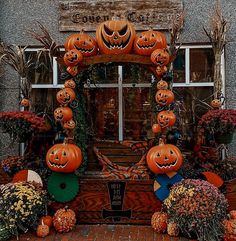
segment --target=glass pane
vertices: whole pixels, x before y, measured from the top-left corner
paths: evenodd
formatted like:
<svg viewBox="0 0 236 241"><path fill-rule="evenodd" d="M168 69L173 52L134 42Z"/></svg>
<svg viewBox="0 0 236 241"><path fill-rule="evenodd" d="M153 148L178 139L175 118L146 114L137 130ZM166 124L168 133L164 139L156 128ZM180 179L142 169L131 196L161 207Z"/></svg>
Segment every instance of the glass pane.
<svg viewBox="0 0 236 241"><path fill-rule="evenodd" d="M185 81L185 49L180 49L178 52L176 59L174 61L174 83L184 83Z"/></svg>
<svg viewBox="0 0 236 241"><path fill-rule="evenodd" d="M123 65L123 83L151 83L152 79L152 73L147 69L138 65L130 64L125 64L127 65Z"/></svg>
<svg viewBox="0 0 236 241"><path fill-rule="evenodd" d="M32 62L32 64L29 69L28 76L32 83L33 84L51 84L53 83L53 79L52 58L51 60L48 53L49 52L41 50L43 51L32 51L26 52L26 60L31 60Z"/></svg>
<svg viewBox="0 0 236 241"><path fill-rule="evenodd" d="M97 138L101 139L118 140L118 93L117 88L91 88L85 90L85 94L87 97L87 108L91 129L91 133Z"/></svg>
<svg viewBox="0 0 236 241"><path fill-rule="evenodd" d="M123 101L124 105L123 110L124 135L124 139L139 140L144 140L152 138L153 134L151 128L151 118L150 93L150 88L123 88Z"/></svg>
<svg viewBox="0 0 236 241"><path fill-rule="evenodd" d="M190 49L190 81L193 82L212 82L213 80L213 62L214 58L213 57L213 53L212 49L208 48L210 49Z"/></svg>
<svg viewBox="0 0 236 241"><path fill-rule="evenodd" d="M182 135L182 139L187 143L189 147L193 140L198 122L202 115L209 110L209 105L212 99L213 87L190 87L186 88L174 88L175 99L174 110L176 117L177 121L175 127L180 131Z"/></svg>
<svg viewBox="0 0 236 241"><path fill-rule="evenodd" d="M53 113L54 109L58 107L59 104L58 103L56 99L56 94L59 89L32 89L31 93L32 111L33 111L37 113L46 111L48 113Z"/></svg>

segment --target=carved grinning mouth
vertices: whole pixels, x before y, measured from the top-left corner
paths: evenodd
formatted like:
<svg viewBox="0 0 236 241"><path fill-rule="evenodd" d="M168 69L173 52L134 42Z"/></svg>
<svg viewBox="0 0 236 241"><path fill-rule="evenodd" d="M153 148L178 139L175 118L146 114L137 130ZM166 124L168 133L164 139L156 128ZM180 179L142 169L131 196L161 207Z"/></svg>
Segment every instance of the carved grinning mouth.
<svg viewBox="0 0 236 241"><path fill-rule="evenodd" d="M157 163L155 164L159 167L157 168L162 168L160 169L165 168L169 168L175 166L177 162L177 160L173 161L175 162L162 164Z"/></svg>
<svg viewBox="0 0 236 241"><path fill-rule="evenodd" d="M101 32L102 39L107 48L112 49L116 49L114 48L118 49L122 49L125 48L128 44L130 40L131 36L131 33L130 33L128 38L123 44L123 40L122 42L118 44L113 44L109 42L111 41L106 41L102 33Z"/></svg>
<svg viewBox="0 0 236 241"><path fill-rule="evenodd" d="M155 43L148 45L142 45L138 43L137 44L138 48L144 49L153 48L154 47L156 43Z"/></svg>
<svg viewBox="0 0 236 241"><path fill-rule="evenodd" d="M49 160L48 161L48 162L51 167L62 168L63 168L67 165L68 161L64 164L58 164L54 163Z"/></svg>
<svg viewBox="0 0 236 241"><path fill-rule="evenodd" d="M94 46L93 48L87 48L89 49L82 48L75 46L76 49L83 53L90 53L94 50Z"/></svg>
<svg viewBox="0 0 236 241"><path fill-rule="evenodd" d="M70 96L67 97L66 96L62 102L64 104L68 103L70 100Z"/></svg>
<svg viewBox="0 0 236 241"><path fill-rule="evenodd" d="M72 58L68 59L68 61L73 63L76 59L77 61L77 56L73 56L75 57L70 57Z"/></svg>

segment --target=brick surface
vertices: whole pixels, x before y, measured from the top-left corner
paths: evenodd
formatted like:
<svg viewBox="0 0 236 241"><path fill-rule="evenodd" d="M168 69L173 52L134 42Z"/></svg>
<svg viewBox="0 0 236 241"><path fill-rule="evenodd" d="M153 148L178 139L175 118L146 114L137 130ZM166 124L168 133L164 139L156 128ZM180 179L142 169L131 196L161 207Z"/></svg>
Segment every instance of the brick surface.
<svg viewBox="0 0 236 241"><path fill-rule="evenodd" d="M188 241L187 239L179 237L175 238L169 236L165 234L156 234L150 226L120 225L77 225L71 232L63 234L58 233L52 228L50 232L50 235L44 238L37 238L35 232L30 232L26 234L21 234L19 237L19 241ZM14 237L9 241L14 241L17 239Z"/></svg>

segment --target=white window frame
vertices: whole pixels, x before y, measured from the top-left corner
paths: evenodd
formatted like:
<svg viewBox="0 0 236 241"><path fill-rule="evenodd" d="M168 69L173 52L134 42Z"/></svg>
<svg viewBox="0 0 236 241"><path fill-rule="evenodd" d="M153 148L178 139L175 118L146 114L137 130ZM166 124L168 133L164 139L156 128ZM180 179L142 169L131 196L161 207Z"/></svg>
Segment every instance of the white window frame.
<svg viewBox="0 0 236 241"><path fill-rule="evenodd" d="M104 84L90 84L89 87L90 88L118 88L118 98L119 110L118 108L119 114L119 140L122 141L123 139L123 97L122 88L127 87L140 88L151 87L151 83L128 83L123 84L123 71L122 66L118 65L118 82L109 84L108 83ZM212 45L183 45L179 48L185 50L185 82L179 83L173 83L173 87L213 87L215 83L211 82L190 82L190 49L201 49L212 48ZM65 86L62 84L58 84L58 64L55 57L53 57L53 84L32 84L32 89L45 89L47 88L52 89L57 88L59 89ZM222 92L225 96L225 68L224 53L222 53L222 64L221 68L222 80ZM42 50L39 48L27 48L25 52L30 52ZM88 88L88 87L85 83L85 88ZM65 49L60 49L63 50Z"/></svg>

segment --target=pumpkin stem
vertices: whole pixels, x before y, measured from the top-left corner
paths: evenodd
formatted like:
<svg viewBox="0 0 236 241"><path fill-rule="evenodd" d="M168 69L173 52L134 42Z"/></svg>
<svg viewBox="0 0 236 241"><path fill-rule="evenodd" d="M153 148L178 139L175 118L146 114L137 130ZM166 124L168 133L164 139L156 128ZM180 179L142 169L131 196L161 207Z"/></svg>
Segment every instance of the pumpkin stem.
<svg viewBox="0 0 236 241"><path fill-rule="evenodd" d="M68 138L66 137L65 136L63 144L68 144Z"/></svg>
<svg viewBox="0 0 236 241"><path fill-rule="evenodd" d="M80 34L83 34L84 33L84 29L83 27L80 31Z"/></svg>
<svg viewBox="0 0 236 241"><path fill-rule="evenodd" d="M159 138L159 145L164 145L164 140L161 138Z"/></svg>

